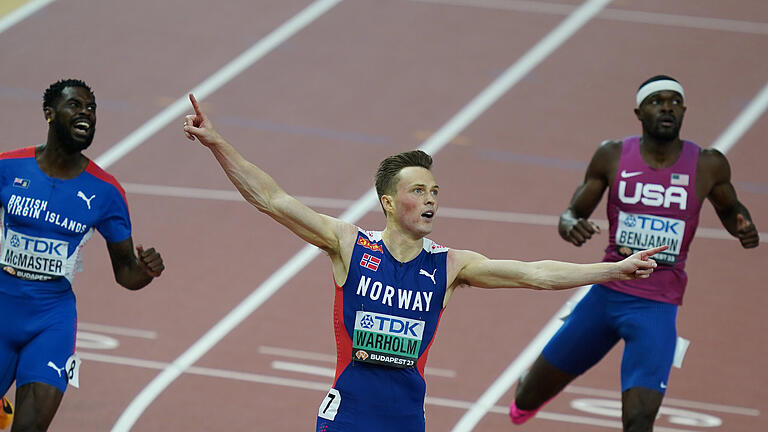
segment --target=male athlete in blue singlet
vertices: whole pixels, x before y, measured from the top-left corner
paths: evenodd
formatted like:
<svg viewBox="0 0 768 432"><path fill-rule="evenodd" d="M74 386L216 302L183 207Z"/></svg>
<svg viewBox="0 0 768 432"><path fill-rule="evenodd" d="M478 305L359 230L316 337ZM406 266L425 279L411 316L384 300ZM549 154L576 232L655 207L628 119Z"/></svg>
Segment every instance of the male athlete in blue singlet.
<svg viewBox="0 0 768 432"><path fill-rule="evenodd" d="M590 282L647 278L657 264L649 256L666 249L662 247L640 251L617 263L576 264L553 261L531 262L491 260L475 252L445 248L425 238L431 231L438 208L438 187L431 173L432 157L421 151L404 152L387 158L380 164L375 181L380 203L386 218L386 228L380 232L365 231L352 224L315 212L282 190L268 174L246 160L216 132L208 118L200 110L194 97L189 95L196 114L186 116L184 131L188 138L197 139L211 150L227 175L246 200L308 242L324 250L331 259L335 284L334 323L338 357L334 383L319 407L316 431L421 432L425 430L424 401L425 395L424 366L443 310L456 287L471 285L484 288L523 287L539 289L564 289Z"/></svg>
<svg viewBox="0 0 768 432"><path fill-rule="evenodd" d="M712 202L724 227L739 240L744 248L755 248L759 242L758 232L746 208L738 200L730 179L730 169L724 155L715 149L702 149L694 143L680 139L679 133L685 111L683 89L679 82L662 74L645 81L637 91L635 112L642 125L643 135L603 143L592 158L583 183L579 186L569 206L560 218L559 231L565 240L579 246L596 233L595 226L587 219L600 201L605 189L610 186L607 209L610 231L604 262L616 262L636 251L660 244L670 245L668 249L654 258L660 265L651 279L611 282L593 286L549 343L519 385L509 413L514 424L521 424L534 416L538 409L574 379L594 365L622 338L625 342L621 373L624 430L634 432L651 431L667 385L675 351L677 307L682 304L687 278L684 268L689 246L696 230L702 202L706 197Z"/></svg>
<svg viewBox="0 0 768 432"><path fill-rule="evenodd" d="M75 272L80 270L80 252L95 229L105 238L117 282L128 289L137 290L145 286L164 270L162 259L155 250L137 247L138 257L134 254L129 213L124 193L117 181L81 153L92 143L96 122L96 103L90 88L80 80L63 80L53 84L45 91L43 104L45 117L49 125L47 143L0 154L0 313L3 325L0 329L0 395L16 382L16 409L12 427L14 432L47 430L69 383L76 383L79 361L75 354L76 319L75 298L72 287Z"/></svg>

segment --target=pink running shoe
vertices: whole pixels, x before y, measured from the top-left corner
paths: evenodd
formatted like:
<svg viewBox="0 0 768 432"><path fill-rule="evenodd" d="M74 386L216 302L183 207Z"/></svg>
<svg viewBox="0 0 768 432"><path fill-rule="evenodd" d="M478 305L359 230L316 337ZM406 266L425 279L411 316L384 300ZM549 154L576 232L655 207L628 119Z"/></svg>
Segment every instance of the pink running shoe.
<svg viewBox="0 0 768 432"><path fill-rule="evenodd" d="M539 409L533 410L524 410L517 408L514 399L510 405L509 415L512 423L516 425L520 425L524 423L535 416Z"/></svg>

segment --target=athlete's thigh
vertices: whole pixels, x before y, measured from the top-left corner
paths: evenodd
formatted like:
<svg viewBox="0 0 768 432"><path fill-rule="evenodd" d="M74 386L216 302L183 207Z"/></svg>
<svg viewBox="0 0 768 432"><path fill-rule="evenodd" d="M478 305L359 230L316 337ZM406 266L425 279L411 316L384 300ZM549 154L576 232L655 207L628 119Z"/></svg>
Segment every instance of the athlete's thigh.
<svg viewBox="0 0 768 432"><path fill-rule="evenodd" d="M620 320L620 333L625 342L625 346L621 368L622 392L635 387L646 388L664 394L666 389L673 359L677 337L676 330L676 324L677 306L670 304L641 299L637 299L632 306Z"/></svg>
<svg viewBox="0 0 768 432"><path fill-rule="evenodd" d="M24 298L12 296L0 291L0 330L0 396L5 395L8 390L15 380L20 349L33 335L28 332L25 324L28 320L27 303Z"/></svg>
<svg viewBox="0 0 768 432"><path fill-rule="evenodd" d="M16 404L14 416L13 430L34 431L47 430L59 406L63 396L63 392L56 387L48 384L37 382L33 382L17 387L16 394Z"/></svg>
<svg viewBox="0 0 768 432"><path fill-rule="evenodd" d="M596 284L578 304L555 335L549 340L541 355L553 366L562 371L572 375L580 375L600 361L620 339L615 331L605 312L605 296L610 294L608 289Z"/></svg>
<svg viewBox="0 0 768 432"><path fill-rule="evenodd" d="M36 316L36 324L40 329L36 336L25 344L20 351L16 374L17 388L29 383L44 383L55 387L65 393L68 381L67 360L74 354L76 333L76 315L74 299L69 297L56 300L45 306Z"/></svg>
<svg viewBox="0 0 768 432"><path fill-rule="evenodd" d="M0 332L0 397L6 393L15 380L16 371L18 360L18 354L15 348L5 340L5 334Z"/></svg>

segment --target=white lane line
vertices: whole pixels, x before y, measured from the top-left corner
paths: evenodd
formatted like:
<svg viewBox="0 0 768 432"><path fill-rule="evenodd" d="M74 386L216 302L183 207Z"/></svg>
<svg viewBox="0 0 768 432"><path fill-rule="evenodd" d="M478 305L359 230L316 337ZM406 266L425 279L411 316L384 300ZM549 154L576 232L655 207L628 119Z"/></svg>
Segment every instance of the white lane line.
<svg viewBox="0 0 768 432"><path fill-rule="evenodd" d="M199 102L233 79L281 44L338 4L342 0L317 0L259 41L250 48L191 90ZM107 168L126 154L133 150L170 123L191 110L188 97L186 93L165 109L143 124L139 128L98 157L95 162L103 168Z"/></svg>
<svg viewBox="0 0 768 432"><path fill-rule="evenodd" d="M565 42L607 4L612 0L588 0L577 9L530 49L517 61L507 69L500 76L478 95L464 108L452 118L421 146L424 151L431 154L441 148L447 142L451 141L465 128L500 98L506 92L549 56Z"/></svg>
<svg viewBox="0 0 768 432"><path fill-rule="evenodd" d="M271 364L272 369L315 375L332 378L335 376L335 368L322 367L293 362L277 361L272 361Z"/></svg>
<svg viewBox="0 0 768 432"><path fill-rule="evenodd" d="M274 376L212 368L193 366L186 370L186 374L226 379L244 382L248 382L294 388L312 390L323 392L327 391L329 383L285 378ZM84 360L126 366L160 370L168 366L168 363L128 357L86 352L77 353ZM546 411L542 411L537 414L537 417L560 422L585 424L595 426L617 429L621 428L620 422L591 417L553 413ZM427 396L425 400L426 405L446 407L463 410L467 410L472 406L472 402L445 398ZM506 407L493 406L488 412L507 416ZM694 432L687 430L658 427L654 429L659 432Z"/></svg>
<svg viewBox="0 0 768 432"><path fill-rule="evenodd" d="M730 406L719 404L705 403L665 397L663 403L665 407L676 406L674 407L688 408L749 416L760 416L760 410L741 407ZM570 385L563 390L564 393L576 394L590 396L594 396L619 400L621 399L621 392L612 390L597 389Z"/></svg>
<svg viewBox="0 0 768 432"><path fill-rule="evenodd" d="M151 402L173 381L246 317L289 278L314 258L319 253L316 248L308 246L303 249L263 284L268 289L258 289L254 292L148 384L131 402L112 428L113 432L128 432ZM231 80L255 62L338 4L342 0L317 0L262 39L252 47L192 90L198 97L201 101L227 82ZM134 132L96 159L96 163L106 168L142 143L173 120L189 110L189 106L185 95L140 127Z"/></svg>
<svg viewBox="0 0 768 432"><path fill-rule="evenodd" d="M662 25L687 28L754 34L768 34L768 23L672 14L638 11L610 8L606 8L595 19L655 25ZM563 15L571 13L575 7L567 4L520 0L410 0L415 2L474 7L532 13Z"/></svg>
<svg viewBox="0 0 768 432"><path fill-rule="evenodd" d="M557 226L559 219L559 215L549 215L462 208L440 207L439 212L440 217L471 220L512 223L547 226ZM238 191L154 185L129 183L121 183L126 192L134 194L180 198L203 199L230 201L246 203ZM353 205L355 201L346 199L300 196L295 197L309 207L328 209L346 209ZM696 237L723 240L733 240L732 236L724 229L697 227ZM603 229L607 229L609 221L601 219L591 219ZM760 232L761 237L768 238L768 233ZM368 211L379 211L376 207Z"/></svg>
<svg viewBox="0 0 768 432"><path fill-rule="evenodd" d="M142 330L130 328L105 325L90 323L78 322L77 325L78 330L83 330L101 333L114 334L149 339L157 339L157 333L153 331Z"/></svg>
<svg viewBox="0 0 768 432"><path fill-rule="evenodd" d="M763 114L768 106L768 82L750 103L715 141L711 147L719 150L724 154L728 152L731 148Z"/></svg>
<svg viewBox="0 0 768 432"><path fill-rule="evenodd" d="M453 431L469 431L477 424L485 410L497 402L511 387L534 360L545 346L547 341L558 329L561 324L557 314L539 334L493 383L481 396L473 409L460 419ZM768 85L765 86L731 125L726 130L722 138L716 141L717 148L725 154L762 114L768 102ZM734 123L740 123L734 132L730 132ZM543 340L539 337L546 332L551 335ZM581 293L581 289L571 300L571 301ZM532 358L530 352L536 352ZM551 328L553 323L557 326ZM465 418L470 418L465 423ZM701 233L697 229L697 234Z"/></svg>
<svg viewBox="0 0 768 432"><path fill-rule="evenodd" d="M31 0L3 17L0 21L0 34L16 24L22 21L54 1L55 0Z"/></svg>
<svg viewBox="0 0 768 432"><path fill-rule="evenodd" d="M326 354L307 351L265 346L259 346L258 351L263 354L306 360L312 360L335 363L337 358L333 355ZM456 371L447 369L426 367L424 373L428 375L451 378L455 378L457 375Z"/></svg>
<svg viewBox="0 0 768 432"><path fill-rule="evenodd" d="M298 358L306 360L312 360L335 363L336 359L334 355L298 350L266 346L258 346L258 352L263 354L293 358Z"/></svg>

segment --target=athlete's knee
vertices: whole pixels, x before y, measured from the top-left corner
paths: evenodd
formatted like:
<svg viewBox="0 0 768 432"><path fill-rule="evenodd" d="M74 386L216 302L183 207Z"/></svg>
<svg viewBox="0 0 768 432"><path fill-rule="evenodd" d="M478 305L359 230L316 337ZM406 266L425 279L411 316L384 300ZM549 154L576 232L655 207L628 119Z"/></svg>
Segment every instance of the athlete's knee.
<svg viewBox="0 0 768 432"><path fill-rule="evenodd" d="M623 416L623 428L624 432L650 432L653 430L653 426L657 412L649 413L651 412L633 412L635 413L630 413Z"/></svg>
<svg viewBox="0 0 768 432"><path fill-rule="evenodd" d="M37 382L22 385L16 392L16 409L12 429L13 432L46 432L59 406L63 396L63 392L56 387L51 385Z"/></svg>
<svg viewBox="0 0 768 432"><path fill-rule="evenodd" d="M641 388L631 388L623 393L622 398L622 417L623 427L625 432L649 432L653 430L653 425L659 410L663 398L663 394L649 389Z"/></svg>
<svg viewBox="0 0 768 432"><path fill-rule="evenodd" d="M534 410L539 408L555 396L570 382L576 377L566 373L558 369L551 364L541 355L534 363L529 371L520 378L515 393L515 403L518 408L525 410Z"/></svg>

